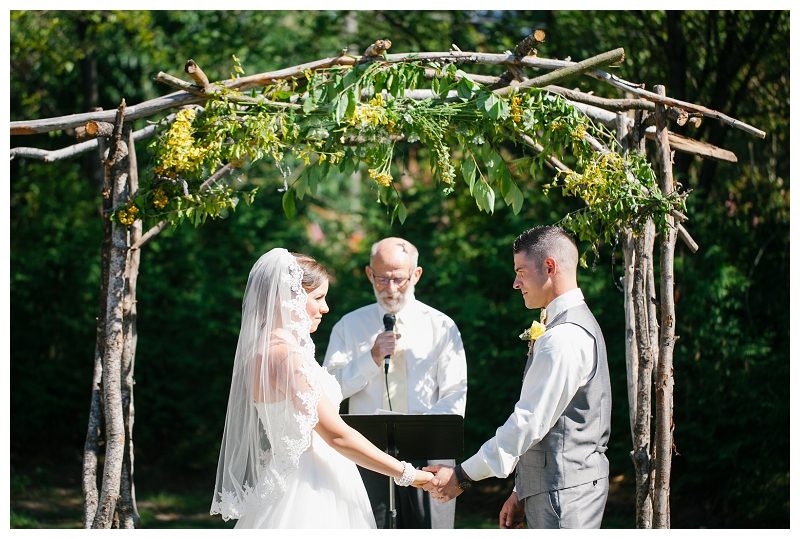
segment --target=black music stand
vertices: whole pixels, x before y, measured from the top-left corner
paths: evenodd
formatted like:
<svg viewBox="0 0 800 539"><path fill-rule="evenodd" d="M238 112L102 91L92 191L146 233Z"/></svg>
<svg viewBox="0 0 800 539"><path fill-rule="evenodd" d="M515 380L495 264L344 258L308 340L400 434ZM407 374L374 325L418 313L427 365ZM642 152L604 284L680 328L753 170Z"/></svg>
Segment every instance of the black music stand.
<svg viewBox="0 0 800 539"><path fill-rule="evenodd" d="M427 415L383 414L373 415L341 415L342 419L350 426L361 433L373 444L388 454L400 460L428 460L451 459L461 460L463 456L463 418L456 414ZM394 502L394 479L389 477L389 508L390 528L395 529L397 513Z"/></svg>

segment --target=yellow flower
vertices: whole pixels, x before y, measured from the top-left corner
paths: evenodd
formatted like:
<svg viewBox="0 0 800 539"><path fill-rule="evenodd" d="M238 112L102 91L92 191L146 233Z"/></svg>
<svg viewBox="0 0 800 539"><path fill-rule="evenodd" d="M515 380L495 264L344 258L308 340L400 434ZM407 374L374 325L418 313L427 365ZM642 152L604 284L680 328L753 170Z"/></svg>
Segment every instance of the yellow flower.
<svg viewBox="0 0 800 539"><path fill-rule="evenodd" d="M540 337L544 334L546 330L546 326L537 321L535 321L531 324L530 328L526 328L524 332L520 335L520 339L525 340L534 341Z"/></svg>
<svg viewBox="0 0 800 539"><path fill-rule="evenodd" d="M533 321L533 322L530 328L530 340L535 340L545 334L546 329L545 325L537 321Z"/></svg>
<svg viewBox="0 0 800 539"><path fill-rule="evenodd" d="M162 209L168 204L169 200L166 193L163 189L160 188L155 191L153 203L157 208Z"/></svg>

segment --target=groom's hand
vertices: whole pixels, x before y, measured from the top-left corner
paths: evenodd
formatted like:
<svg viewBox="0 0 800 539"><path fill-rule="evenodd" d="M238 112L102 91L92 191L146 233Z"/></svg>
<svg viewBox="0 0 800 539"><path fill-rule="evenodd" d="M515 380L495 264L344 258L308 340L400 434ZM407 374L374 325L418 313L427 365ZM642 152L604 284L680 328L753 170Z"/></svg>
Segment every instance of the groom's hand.
<svg viewBox="0 0 800 539"><path fill-rule="evenodd" d="M453 471L453 467L444 465L431 465L422 469L436 474L434 478L423 486L423 490L429 492L432 498L437 499L443 503L447 502L455 498L463 492L457 485L457 480Z"/></svg>
<svg viewBox="0 0 800 539"><path fill-rule="evenodd" d="M499 517L499 523L500 529L520 529L524 528L524 503L518 499L516 491L514 491L502 507Z"/></svg>

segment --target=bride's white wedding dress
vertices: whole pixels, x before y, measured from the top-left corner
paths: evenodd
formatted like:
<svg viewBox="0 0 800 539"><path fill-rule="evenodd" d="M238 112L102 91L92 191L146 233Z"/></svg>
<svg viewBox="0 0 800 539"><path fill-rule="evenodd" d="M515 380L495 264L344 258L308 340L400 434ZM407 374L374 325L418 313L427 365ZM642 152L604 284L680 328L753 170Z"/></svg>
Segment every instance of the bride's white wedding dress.
<svg viewBox="0 0 800 539"><path fill-rule="evenodd" d="M310 447L300 455L297 469L285 477L285 491L278 499L266 501L258 507L239 518L236 528L329 528L333 529L354 528L377 528L365 487L355 464L330 447L316 432L312 431ZM318 364L313 363L309 369L328 399L337 407L342 400L341 389L336 379ZM284 408L273 403L258 407L259 419L265 425L269 424L269 418L264 414L280 413ZM299 433L300 423L294 424Z"/></svg>

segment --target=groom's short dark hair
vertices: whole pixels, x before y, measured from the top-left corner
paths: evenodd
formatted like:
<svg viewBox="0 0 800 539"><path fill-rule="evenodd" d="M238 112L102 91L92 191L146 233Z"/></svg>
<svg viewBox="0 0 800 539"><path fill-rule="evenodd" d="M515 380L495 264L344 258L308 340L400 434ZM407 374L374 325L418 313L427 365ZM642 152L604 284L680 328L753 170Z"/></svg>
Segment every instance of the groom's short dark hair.
<svg viewBox="0 0 800 539"><path fill-rule="evenodd" d="M547 257L553 257L560 265L573 270L577 270L578 258L578 252L576 244L570 235L560 227L547 225L542 225L530 229L520 234L513 244L513 253L524 253L528 259L532 260L537 267L541 265Z"/></svg>

